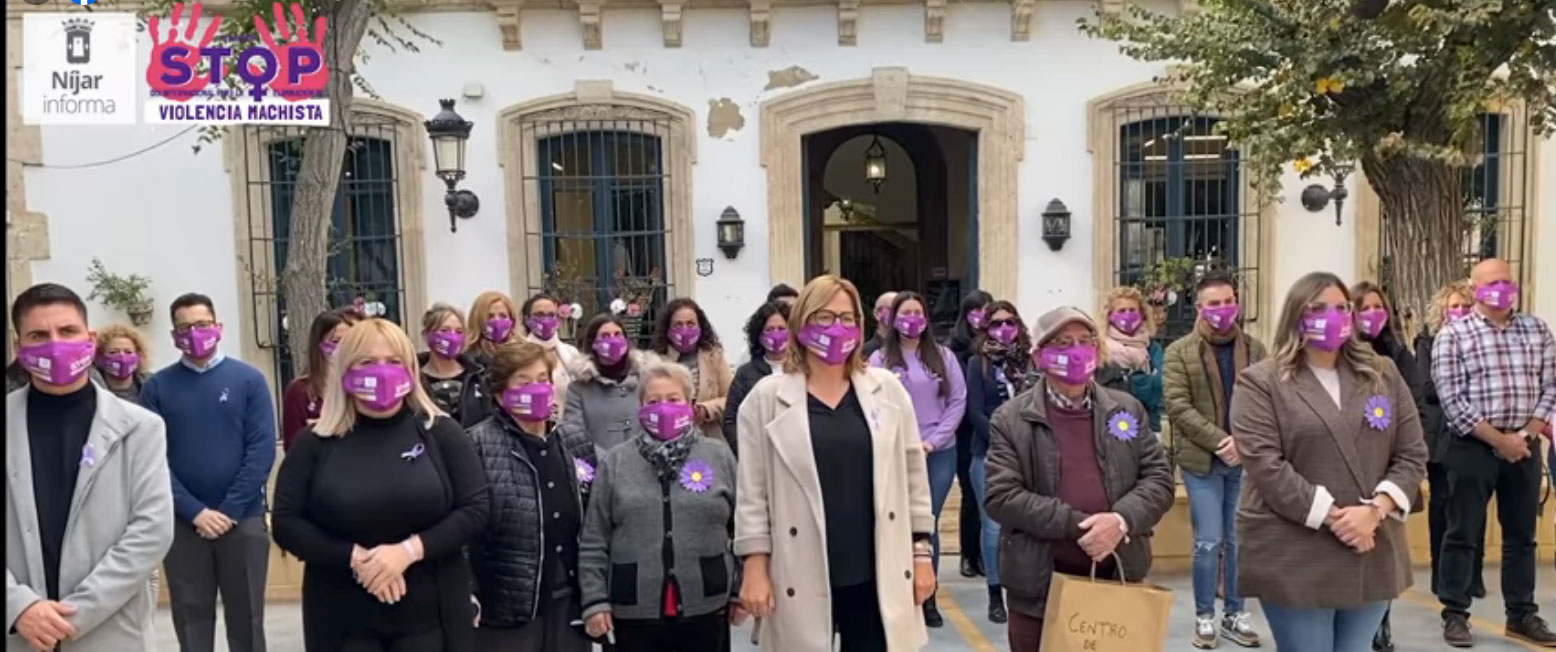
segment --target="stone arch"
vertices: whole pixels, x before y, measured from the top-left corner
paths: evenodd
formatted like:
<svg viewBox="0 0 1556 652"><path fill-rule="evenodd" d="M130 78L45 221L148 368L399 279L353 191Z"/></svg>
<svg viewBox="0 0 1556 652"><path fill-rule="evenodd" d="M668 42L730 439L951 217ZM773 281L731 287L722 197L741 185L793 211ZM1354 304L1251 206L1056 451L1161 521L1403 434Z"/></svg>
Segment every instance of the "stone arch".
<svg viewBox="0 0 1556 652"><path fill-rule="evenodd" d="M540 140L550 136L602 128L654 136L660 140L662 169L665 176L664 198L666 275L670 296L697 296L694 256L694 221L692 213L692 168L696 160L695 114L690 108L656 96L615 90L609 80L578 80L573 91L526 101L502 109L497 115L499 165L503 168L510 291L516 296L527 296L533 289L540 288L545 274L540 234L542 226L536 151Z"/></svg>
<svg viewBox="0 0 1556 652"><path fill-rule="evenodd" d="M904 68L878 68L867 78L814 85L767 100L761 104L761 160L767 175L770 282L802 286L806 280L804 263L803 136L840 127L883 122L908 122L948 126L976 132L978 148L977 192L980 286L996 296L1017 297L1018 283L1019 219L1017 202L1018 173L1025 147L1024 102L1020 95L991 86L951 79L912 75Z"/></svg>

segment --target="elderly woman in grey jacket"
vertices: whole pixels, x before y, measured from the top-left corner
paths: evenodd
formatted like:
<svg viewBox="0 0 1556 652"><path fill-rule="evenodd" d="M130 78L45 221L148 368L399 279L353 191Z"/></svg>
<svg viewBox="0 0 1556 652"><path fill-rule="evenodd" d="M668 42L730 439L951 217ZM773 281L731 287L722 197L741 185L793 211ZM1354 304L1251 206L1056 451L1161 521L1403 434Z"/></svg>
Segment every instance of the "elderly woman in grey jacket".
<svg viewBox="0 0 1556 652"><path fill-rule="evenodd" d="M632 348L620 318L610 314L597 315L586 327L580 343L585 354L568 369L571 379L563 412L561 427L571 436L584 436L591 440L601 453L626 441L635 429L639 407L640 368L644 365L644 357Z"/></svg>
<svg viewBox="0 0 1556 652"><path fill-rule="evenodd" d="M729 634L727 609L735 583L734 562L730 546L735 500L735 457L724 442L703 436L695 424L692 374L678 363L655 363L644 368L639 423L630 441L607 452L598 467L580 548L579 574L587 629L591 637L613 634L618 652L721 652Z"/></svg>

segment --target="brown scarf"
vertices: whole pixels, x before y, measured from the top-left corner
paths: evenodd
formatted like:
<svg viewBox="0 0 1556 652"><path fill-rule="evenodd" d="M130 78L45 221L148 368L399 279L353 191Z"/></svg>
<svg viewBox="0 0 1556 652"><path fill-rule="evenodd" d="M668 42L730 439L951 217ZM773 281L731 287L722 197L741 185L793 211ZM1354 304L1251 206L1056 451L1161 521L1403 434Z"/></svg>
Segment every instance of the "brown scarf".
<svg viewBox="0 0 1556 652"><path fill-rule="evenodd" d="M1199 350L1206 369L1213 401L1214 417L1217 426L1224 431L1228 430L1229 424L1225 423L1226 405L1227 398L1223 390L1222 373L1213 347L1233 343L1234 369L1229 371L1235 376L1248 366L1249 360L1248 344L1238 327L1224 334L1216 333L1201 321L1195 326L1203 339Z"/></svg>

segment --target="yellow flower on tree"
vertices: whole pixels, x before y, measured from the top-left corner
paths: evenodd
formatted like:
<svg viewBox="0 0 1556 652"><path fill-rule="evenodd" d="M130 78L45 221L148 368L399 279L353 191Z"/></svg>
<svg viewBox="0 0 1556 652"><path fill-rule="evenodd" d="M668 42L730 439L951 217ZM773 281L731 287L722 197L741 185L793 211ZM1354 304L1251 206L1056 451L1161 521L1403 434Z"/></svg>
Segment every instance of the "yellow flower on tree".
<svg viewBox="0 0 1556 652"><path fill-rule="evenodd" d="M1336 78L1330 77L1323 77L1317 80L1315 87L1318 94L1338 93L1344 90L1344 82Z"/></svg>
<svg viewBox="0 0 1556 652"><path fill-rule="evenodd" d="M1294 161L1293 164L1294 169L1300 174L1304 174L1313 168L1313 163L1305 156Z"/></svg>

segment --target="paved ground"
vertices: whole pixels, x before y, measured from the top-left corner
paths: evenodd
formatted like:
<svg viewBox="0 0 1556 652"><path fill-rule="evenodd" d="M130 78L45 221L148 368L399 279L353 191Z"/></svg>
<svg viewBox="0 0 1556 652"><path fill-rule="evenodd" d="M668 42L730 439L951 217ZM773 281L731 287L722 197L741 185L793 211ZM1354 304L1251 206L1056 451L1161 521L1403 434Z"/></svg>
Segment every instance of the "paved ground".
<svg viewBox="0 0 1556 652"><path fill-rule="evenodd" d="M948 621L946 627L932 631L929 649L934 652L1002 652L1007 650L1003 628L988 622L985 616L987 593L980 580L962 578L956 572L955 557L944 559L940 603ZM1419 589L1414 589L1395 604L1393 622L1398 650L1404 652L1448 650L1441 640L1436 599ZM1495 569L1488 569L1486 580L1492 596L1476 605L1473 626L1478 638L1477 652L1513 652L1537 648L1501 638L1502 607L1497 587L1500 583ZM303 652L299 606L294 603L271 603L266 610L270 652ZM1189 579L1185 576L1152 577L1156 583L1174 590L1175 600L1173 619L1182 624L1172 632L1166 652L1190 652L1188 619L1193 610ZM1556 614L1556 572L1543 563L1540 569L1538 601L1549 619ZM173 652L178 649L166 608L159 612L157 628L159 650ZM736 652L752 652L747 633L737 637ZM1418 572L1417 586L1424 586L1426 576ZM218 640L217 652L228 652L225 644ZM1261 631L1268 632L1255 608ZM1273 649L1273 641L1267 641L1265 649ZM1239 649L1225 644L1223 648Z"/></svg>

